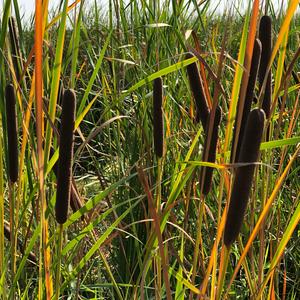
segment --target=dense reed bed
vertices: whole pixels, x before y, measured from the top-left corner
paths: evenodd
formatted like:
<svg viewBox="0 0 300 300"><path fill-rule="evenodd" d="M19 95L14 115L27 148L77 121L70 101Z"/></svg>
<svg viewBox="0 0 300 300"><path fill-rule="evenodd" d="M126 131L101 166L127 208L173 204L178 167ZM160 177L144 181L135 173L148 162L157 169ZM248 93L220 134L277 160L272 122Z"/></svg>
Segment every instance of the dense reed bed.
<svg viewBox="0 0 300 300"><path fill-rule="evenodd" d="M0 19L0 96L1 129L0 134L0 299L297 299L300 292L298 234L297 230L300 217L299 176L300 129L299 124L299 27L298 0L291 0L288 7L277 7L273 1L250 1L243 10L237 0L231 9L224 10L213 1L108 1L107 10L96 1L90 7L88 1L62 2L52 11L48 11L48 1L37 1L33 18L24 20L18 2L5 0Z"/></svg>

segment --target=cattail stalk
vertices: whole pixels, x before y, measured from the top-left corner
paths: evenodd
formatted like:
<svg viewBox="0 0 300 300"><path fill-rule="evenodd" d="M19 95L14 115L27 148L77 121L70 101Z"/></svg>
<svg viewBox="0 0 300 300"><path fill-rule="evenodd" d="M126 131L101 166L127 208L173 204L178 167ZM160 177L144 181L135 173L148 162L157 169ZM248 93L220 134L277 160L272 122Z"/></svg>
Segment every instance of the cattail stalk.
<svg viewBox="0 0 300 300"><path fill-rule="evenodd" d="M163 101L163 86L162 79L157 77L154 81L153 86L153 122L154 144L155 152L157 156L157 157L161 158L163 156L164 138L164 130L163 113L163 109L162 105Z"/></svg>
<svg viewBox="0 0 300 300"><path fill-rule="evenodd" d="M61 268L61 254L62 250L63 232L63 224L59 224L58 229L58 234L57 253L57 258L58 258L56 270L55 283L55 300L58 300L60 295L60 286Z"/></svg>
<svg viewBox="0 0 300 300"><path fill-rule="evenodd" d="M197 122L201 121L203 128L206 129L207 123L209 116L209 110L206 97L205 95L202 81L196 62L193 63L187 66L187 72L190 84L190 86L195 101L196 109L196 122ZM190 58L194 57L194 55L190 53L186 54L186 58Z"/></svg>
<svg viewBox="0 0 300 300"><path fill-rule="evenodd" d="M63 224L67 219L67 215L69 206L71 186L72 167L73 153L73 134L75 119L75 114L76 98L75 94L73 90L66 90L64 94L62 108L61 120L60 141L59 156L58 165L57 188L56 203L55 205L56 219L59 224Z"/></svg>
<svg viewBox="0 0 300 300"><path fill-rule="evenodd" d="M252 103L254 99L254 93L255 85L257 78L258 71L260 63L261 51L262 48L261 43L257 38L254 44L253 54L251 63L250 72L246 93L241 122L240 129L237 137L237 123L238 115L236 115L235 125L233 137L233 141L232 145L234 146L237 138L237 144L235 154L233 150L231 153L231 162L233 163L237 162L237 159L239 155L242 142L244 134L248 116L250 112ZM240 107L240 101L237 106Z"/></svg>
<svg viewBox="0 0 300 300"><path fill-rule="evenodd" d="M236 239L239 233L241 228L249 197L254 173L255 167L255 163L258 159L260 145L263 133L265 118L265 114L263 110L259 109L255 109L250 112L247 123L242 143L240 154L238 158L238 163L249 163L249 165L238 167L236 171L229 205L224 234L224 243L228 249Z"/></svg>
<svg viewBox="0 0 300 300"><path fill-rule="evenodd" d="M268 64L270 60L272 49L272 21L270 16L265 15L261 18L259 28L259 38L261 42L262 46L261 61L259 71L259 79L260 89L261 89L265 78L267 75L267 78L262 105L262 108L266 114L266 118L270 117L271 100L272 94L272 89L271 84L272 76L271 71L267 73Z"/></svg>
<svg viewBox="0 0 300 300"><path fill-rule="evenodd" d="M206 136L204 144L203 161L205 153L208 153L207 160L205 161L209 162L214 163L216 159L216 153L218 137L218 131L221 120L221 116L222 112L220 105L216 107L212 133L209 146L209 149L206 149L208 145L208 138L209 122L207 123L206 132ZM200 184L202 184L202 180L205 180L203 181L203 185L202 194L207 195L211 189L213 172L213 168L210 168L205 167L201 168L200 180ZM204 175L204 179L202 179L203 177Z"/></svg>

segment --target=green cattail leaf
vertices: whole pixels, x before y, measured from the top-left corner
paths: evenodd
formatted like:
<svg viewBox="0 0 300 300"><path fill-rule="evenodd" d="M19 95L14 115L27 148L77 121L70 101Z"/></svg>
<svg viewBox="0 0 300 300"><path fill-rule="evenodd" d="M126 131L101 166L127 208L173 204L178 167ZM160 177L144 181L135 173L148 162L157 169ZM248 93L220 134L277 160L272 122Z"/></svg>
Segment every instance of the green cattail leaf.
<svg viewBox="0 0 300 300"><path fill-rule="evenodd" d="M164 23L154 23L152 24L146 24L145 27L150 28L156 28L167 27L171 27L171 25Z"/></svg>
<svg viewBox="0 0 300 300"><path fill-rule="evenodd" d="M55 118L57 101L58 97L60 81L61 71L63 59L63 53L65 37L66 29L67 10L68 6L68 1L64 1L63 10L61 17L61 22L58 31L57 41L55 51L54 66L56 66L52 69L51 80L51 84L50 93L49 106L48 111L51 123L54 123ZM52 128L50 122L47 123L45 138L45 164L47 163L49 154L52 137Z"/></svg>
<svg viewBox="0 0 300 300"><path fill-rule="evenodd" d="M230 104L227 119L227 123L225 136L224 149L225 154L229 148L233 130L233 123L235 119L237 107L238 99L240 91L243 73L244 72L243 68L245 57L247 41L248 32L248 28L250 16L249 10L246 15L243 27L242 35L240 43L238 58L238 62L236 66L233 84L231 94Z"/></svg>
<svg viewBox="0 0 300 300"><path fill-rule="evenodd" d="M153 73L146 78L141 80L126 91L125 90L123 96L125 96L131 93L141 87L157 78L179 70L193 63L198 60L196 57L192 57L194 58L187 59L179 62Z"/></svg>
<svg viewBox="0 0 300 300"><path fill-rule="evenodd" d="M84 1L81 1L79 11L79 13L76 24L72 39L72 53L71 72L71 88L75 88L76 70L76 69L78 62L79 44L80 40L81 26L83 10Z"/></svg>
<svg viewBox="0 0 300 300"><path fill-rule="evenodd" d="M85 107L86 102L91 91L94 83L98 74L100 68L102 64L104 57L106 51L112 36L113 31L111 30L102 48L98 59L94 69L87 86L85 90L85 92L80 103L77 113L80 114L81 114Z"/></svg>
<svg viewBox="0 0 300 300"><path fill-rule="evenodd" d="M277 140L270 141L262 143L260 149L263 150L278 148L280 148L286 146L292 145L296 145L300 143L300 137L298 136L299 137L288 138Z"/></svg>

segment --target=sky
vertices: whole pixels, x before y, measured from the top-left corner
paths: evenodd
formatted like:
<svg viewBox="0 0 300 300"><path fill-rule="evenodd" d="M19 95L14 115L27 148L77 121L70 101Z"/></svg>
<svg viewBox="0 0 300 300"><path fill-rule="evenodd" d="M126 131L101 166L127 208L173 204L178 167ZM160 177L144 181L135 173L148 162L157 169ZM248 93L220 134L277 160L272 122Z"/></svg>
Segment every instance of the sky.
<svg viewBox="0 0 300 300"><path fill-rule="evenodd" d="M34 13L35 0L18 0L20 7L21 14L25 14L25 18L27 18ZM225 6L228 8L232 2L239 3L244 7L246 7L246 5L250 2L247 0L219 0L220 4L218 5L218 9L221 13L224 10ZM49 0L49 9L57 7L61 0ZM280 7L282 2L287 3L287 0L271 0L275 8L276 9ZM2 14L3 9L3 4L4 0L0 0L0 13ZM105 0L95 0L99 3L106 3L109 1ZM69 0L70 4L74 2L74 0ZM88 2L93 2L90 0L85 0ZM219 1L212 1L213 4L213 2L217 3ZM262 2L262 0L259 1Z"/></svg>
<svg viewBox="0 0 300 300"><path fill-rule="evenodd" d="M18 0L19 5L22 12L28 14L28 13L30 14L34 12L35 0ZM50 7L51 6L57 6L59 4L60 0L49 0ZM2 7L2 2L0 5L1 9Z"/></svg>

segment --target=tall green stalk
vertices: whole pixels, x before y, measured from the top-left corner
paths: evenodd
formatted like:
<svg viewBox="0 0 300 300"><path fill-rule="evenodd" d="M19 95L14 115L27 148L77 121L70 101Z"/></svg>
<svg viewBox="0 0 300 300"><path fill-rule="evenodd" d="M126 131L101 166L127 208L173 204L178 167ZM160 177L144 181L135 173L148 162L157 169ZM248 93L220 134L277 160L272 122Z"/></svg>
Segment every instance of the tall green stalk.
<svg viewBox="0 0 300 300"><path fill-rule="evenodd" d="M63 231L63 224L58 224L57 231L58 238L57 245L57 253L56 251L57 257L56 273L55 282L55 300L58 300L60 295L60 288L61 284L60 280L61 270L61 255L62 249Z"/></svg>

